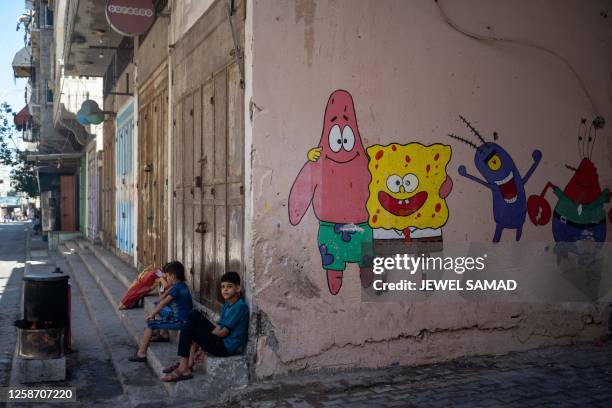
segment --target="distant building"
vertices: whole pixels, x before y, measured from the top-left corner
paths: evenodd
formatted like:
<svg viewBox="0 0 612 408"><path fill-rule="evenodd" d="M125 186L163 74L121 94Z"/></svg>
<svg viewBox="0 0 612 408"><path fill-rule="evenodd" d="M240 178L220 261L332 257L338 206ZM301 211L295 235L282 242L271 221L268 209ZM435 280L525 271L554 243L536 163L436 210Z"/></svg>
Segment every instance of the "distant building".
<svg viewBox="0 0 612 408"><path fill-rule="evenodd" d="M0 168L0 197L6 197L11 189L12 191L10 180L10 170L12 170L8 167L2 166Z"/></svg>

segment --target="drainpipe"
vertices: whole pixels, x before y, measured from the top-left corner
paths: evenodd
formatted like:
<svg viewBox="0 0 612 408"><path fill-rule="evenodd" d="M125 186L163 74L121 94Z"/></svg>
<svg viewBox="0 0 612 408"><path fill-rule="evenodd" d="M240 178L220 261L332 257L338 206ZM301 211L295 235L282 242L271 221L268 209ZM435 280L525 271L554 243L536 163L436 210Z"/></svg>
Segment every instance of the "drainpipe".
<svg viewBox="0 0 612 408"><path fill-rule="evenodd" d="M174 118L173 113L173 81L172 58L172 52L174 48L174 44L172 18L174 10L174 0L169 1L170 13L170 17L168 20L168 49L167 53L168 75L168 136L167 145L168 159L166 201L166 213L168 222L167 243L167 254L169 259L174 258L173 247L174 249L174 206L173 193L174 189L173 174L173 156L172 152L173 140L173 122Z"/></svg>
<svg viewBox="0 0 612 408"><path fill-rule="evenodd" d="M238 63L244 62L243 75L244 97L244 154L244 240L243 244L244 250L244 266L245 296L250 307L250 314L249 341L247 345L247 353L249 361L249 377L252 382L256 377L255 368L257 364L257 344L259 340L260 332L258 324L260 314L256 298L254 298L255 266L253 233L254 229L253 220L254 216L253 203L254 198L253 189L253 172L252 157L254 118L250 113L250 106L253 99L253 26L253 10L255 6L253 1L247 1L246 6L244 28L244 59Z"/></svg>

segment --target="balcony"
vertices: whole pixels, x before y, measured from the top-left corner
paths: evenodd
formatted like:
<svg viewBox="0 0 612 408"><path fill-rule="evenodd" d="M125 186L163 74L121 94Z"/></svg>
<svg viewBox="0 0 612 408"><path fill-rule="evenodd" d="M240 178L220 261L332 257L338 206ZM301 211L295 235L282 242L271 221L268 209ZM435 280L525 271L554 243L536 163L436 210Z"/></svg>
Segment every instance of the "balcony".
<svg viewBox="0 0 612 408"><path fill-rule="evenodd" d="M18 51L15 55L12 64L15 77L23 78L32 76L32 47L25 47Z"/></svg>
<svg viewBox="0 0 612 408"><path fill-rule="evenodd" d="M105 2L97 0L80 0L67 3L69 8L66 15L64 49L63 58L65 62L64 69L64 75L88 76L103 77L114 53L103 48L112 49L119 46L123 38L109 26L105 16Z"/></svg>

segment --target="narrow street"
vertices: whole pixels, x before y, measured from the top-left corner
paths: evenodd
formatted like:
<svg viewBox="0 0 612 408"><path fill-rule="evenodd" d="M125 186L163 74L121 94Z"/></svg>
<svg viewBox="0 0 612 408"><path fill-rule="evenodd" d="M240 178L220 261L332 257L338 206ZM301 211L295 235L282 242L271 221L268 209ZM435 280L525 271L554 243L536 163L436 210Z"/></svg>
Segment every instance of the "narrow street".
<svg viewBox="0 0 612 408"><path fill-rule="evenodd" d="M23 263L25 259L26 230L30 225L26 223L1 223L0 228L0 386L8 386L15 345L15 330L13 324L14 320L18 318L19 314L21 279L23 275Z"/></svg>
<svg viewBox="0 0 612 408"><path fill-rule="evenodd" d="M44 383L35 384L36 387L75 387L77 391L77 399L80 405L94 405L107 406L113 399L122 397L122 389L115 372L109 361L108 354L100 340L82 302L82 297L77 287L72 284L72 352L67 357L67 380L62 382ZM0 371L1 386L20 386L12 363L15 350L16 334L13 322L21 316L21 290L24 265L28 252L33 261L48 262L47 243L42 241L40 236L34 236L27 242L27 231L31 228L29 223L8 223L0 225L0 351L2 355ZM57 257L58 264L65 272L69 272ZM29 404L38 406L41 404Z"/></svg>
<svg viewBox="0 0 612 408"><path fill-rule="evenodd" d="M248 408L393 407L612 407L612 11L612 0L573 1L401 0L19 0L2 2L3 48L0 52L0 384L0 408L53 406L59 397L44 395L37 388L72 388L74 406L126 408L152 406Z"/></svg>

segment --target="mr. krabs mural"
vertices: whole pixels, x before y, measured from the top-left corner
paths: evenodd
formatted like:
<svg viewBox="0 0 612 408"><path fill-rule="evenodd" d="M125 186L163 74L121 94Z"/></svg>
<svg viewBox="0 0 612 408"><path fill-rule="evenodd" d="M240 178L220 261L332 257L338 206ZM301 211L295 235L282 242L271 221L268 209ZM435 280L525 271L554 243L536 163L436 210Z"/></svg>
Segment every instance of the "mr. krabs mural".
<svg viewBox="0 0 612 408"><path fill-rule="evenodd" d="M558 255L565 256L569 253L574 253L582 255L576 243L580 241L591 241L602 244L606 237L606 217L604 204L610 201L612 195L608 189L601 190L597 170L591 158L596 138L597 127L604 125L596 119L592 122L587 135L586 120L583 119L580 126L578 141L578 148L581 156L581 160L577 168L565 164L566 168L574 172L570 180L563 190L550 182L548 182L539 196L535 195L530 196L528 202L529 216L534 225L546 225L551 217L551 208L545 198L546 191L551 187L558 200L553 213L552 230L554 239L557 243L556 250ZM612 222L612 209L609 214Z"/></svg>
<svg viewBox="0 0 612 408"><path fill-rule="evenodd" d="M451 157L451 146L439 144L425 146L419 143L412 143L404 145L394 143L387 146L375 145L368 148L369 168L372 178L369 188L370 194L367 202L370 224L375 230L374 237L380 229L397 231L407 241L411 241L411 232L415 230L438 229L448 221L448 208L445 200L452 188L452 182L445 171Z"/></svg>
<svg viewBox="0 0 612 408"><path fill-rule="evenodd" d="M496 226L493 242L499 242L502 234L503 229L516 229L516 241L520 240L527 210L525 185L537 167L543 154L538 150L533 150L532 157L534 162L524 176L521 175L509 153L495 142L487 142L480 134L464 117L459 117L481 142L479 146L466 139L453 134L448 135L467 144L476 150L474 161L477 169L485 179L484 181L468 173L464 165L459 166L458 170L459 174L491 190L493 202L493 213Z"/></svg>
<svg viewBox="0 0 612 408"><path fill-rule="evenodd" d="M336 90L329 97L325 111L322 134L317 148L308 154L309 160L303 166L293 184L289 196L289 220L293 226L299 223L312 202L315 216L319 221L318 246L322 261L322 267L326 271L328 287L331 294L336 295L341 290L343 274L347 263L358 263L362 271L362 280L368 280L371 275L369 264L371 258L372 230L368 223L368 215L365 204L368 196L368 185L370 181L367 158L358 127L352 95L344 90Z"/></svg>

